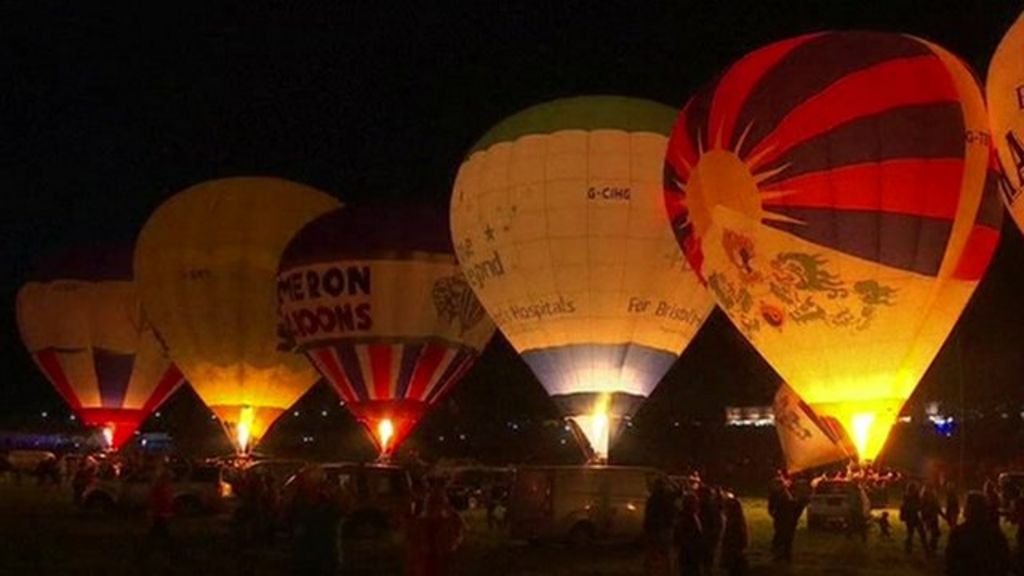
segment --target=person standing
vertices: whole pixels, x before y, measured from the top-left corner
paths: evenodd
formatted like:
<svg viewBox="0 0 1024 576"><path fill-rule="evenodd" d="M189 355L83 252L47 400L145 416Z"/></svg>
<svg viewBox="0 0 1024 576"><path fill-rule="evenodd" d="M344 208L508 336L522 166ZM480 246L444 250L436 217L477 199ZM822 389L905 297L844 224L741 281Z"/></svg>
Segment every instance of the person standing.
<svg viewBox="0 0 1024 576"><path fill-rule="evenodd" d="M140 551L143 561L147 563L154 547L160 546L166 555L166 562L170 563L174 560L175 548L170 529L170 524L173 517L173 484L170 470L159 464L155 472L154 480L149 493L148 512L149 529Z"/></svg>
<svg viewBox="0 0 1024 576"><path fill-rule="evenodd" d="M773 507L773 519L775 532L773 538L773 557L776 562L792 563L792 551L799 520L809 499L804 495L796 498L788 487L783 486L781 492L775 496L775 501Z"/></svg>
<svg viewBox="0 0 1024 576"><path fill-rule="evenodd" d="M921 496L920 489L917 484L911 482L907 484L900 510L900 521L906 525L906 530L907 534L905 542L905 550L908 554L912 552L913 546L913 541L915 534L919 535L923 547L927 548L927 540L921 518Z"/></svg>
<svg viewBox="0 0 1024 576"><path fill-rule="evenodd" d="M984 494L989 510L988 520L999 528L1002 505L1002 501L996 483L991 480L987 480L984 486Z"/></svg>
<svg viewBox="0 0 1024 576"><path fill-rule="evenodd" d="M671 566L671 549L674 523L676 512L674 495L667 489L664 478L657 478L653 483L651 491L646 503L643 526L645 546L645 573L650 576L668 576Z"/></svg>
<svg viewBox="0 0 1024 576"><path fill-rule="evenodd" d="M731 496L725 499L723 506L725 520L721 546L721 565L725 570L728 576L745 576L748 571L748 564L745 554L745 550L748 544L748 535L744 512L739 499Z"/></svg>
<svg viewBox="0 0 1024 576"><path fill-rule="evenodd" d="M704 537L699 515L699 505L697 497L690 493L683 495L679 517L676 523L674 535L678 553L679 576L701 576L701 566L704 556Z"/></svg>
<svg viewBox="0 0 1024 576"><path fill-rule="evenodd" d="M941 509L936 494L930 487L926 486L922 489L921 498L921 522L926 536L925 545L925 550L928 555L933 555L937 552L938 542L940 535L940 523Z"/></svg>
<svg viewBox="0 0 1024 576"><path fill-rule="evenodd" d="M430 484L427 495L420 509L410 521L410 537L407 542L409 549L405 571L407 576L444 576L450 573L450 569L454 555L461 544L464 536L465 527L461 517L448 500L443 479L434 479Z"/></svg>
<svg viewBox="0 0 1024 576"><path fill-rule="evenodd" d="M986 494L972 492L967 495L964 510L964 522L952 530L946 550L946 576L1004 576L1010 571L1009 551L1006 538L990 518L990 506Z"/></svg>
<svg viewBox="0 0 1024 576"><path fill-rule="evenodd" d="M705 484L698 489L698 498L699 508L698 515L701 523L703 540L703 549L702 570L705 574L712 574L714 570L714 564L721 536L723 524L721 504L720 498L716 494L716 490Z"/></svg>
<svg viewBox="0 0 1024 576"><path fill-rule="evenodd" d="M951 482L947 483L946 498L946 503L944 515L948 526L951 530L957 526L959 522L960 510L960 503L955 484Z"/></svg>

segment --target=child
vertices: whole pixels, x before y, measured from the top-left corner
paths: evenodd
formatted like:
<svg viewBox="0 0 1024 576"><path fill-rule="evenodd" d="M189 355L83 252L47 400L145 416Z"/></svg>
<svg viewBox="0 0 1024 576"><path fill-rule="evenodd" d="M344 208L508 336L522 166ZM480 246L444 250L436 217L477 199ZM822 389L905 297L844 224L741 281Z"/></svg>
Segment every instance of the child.
<svg viewBox="0 0 1024 576"><path fill-rule="evenodd" d="M883 511L878 521L881 534L882 537L886 539L890 539L891 537L889 518L889 514L888 511Z"/></svg>

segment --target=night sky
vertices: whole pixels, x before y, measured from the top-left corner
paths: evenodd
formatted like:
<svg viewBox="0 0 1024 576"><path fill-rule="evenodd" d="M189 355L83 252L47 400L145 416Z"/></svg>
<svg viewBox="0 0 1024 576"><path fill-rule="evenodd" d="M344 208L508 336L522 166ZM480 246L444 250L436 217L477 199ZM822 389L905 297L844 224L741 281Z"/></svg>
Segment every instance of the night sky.
<svg viewBox="0 0 1024 576"><path fill-rule="evenodd" d="M0 257L0 423L60 402L22 347L14 321L14 295L39 260L81 242L131 243L152 209L173 193L207 179L244 175L275 175L318 187L347 202L378 196L417 198L447 204L456 171L466 151L492 124L524 108L550 99L582 94L616 94L643 97L680 107L691 93L743 54L764 44L798 34L825 29L873 29L911 33L936 42L960 55L982 76L996 44L1023 7L1017 2L995 0L850 2L830 0L800 2L676 1L670 10L637 7L633 1L466 2L439 8L418 2L325 3L326 9L215 9L196 10L176 4L160 13L144 1L127 10L102 3L29 1L0 11L6 65L0 107L3 178ZM1024 288L1024 242L1009 218L992 268L918 392L918 397L956 399L962 383L968 404L1024 402L1024 311L1018 295ZM726 404L767 403L778 380L722 315L715 314L644 410L692 418L719 415ZM539 385L499 336L454 396L460 417L486 419L549 410Z"/></svg>

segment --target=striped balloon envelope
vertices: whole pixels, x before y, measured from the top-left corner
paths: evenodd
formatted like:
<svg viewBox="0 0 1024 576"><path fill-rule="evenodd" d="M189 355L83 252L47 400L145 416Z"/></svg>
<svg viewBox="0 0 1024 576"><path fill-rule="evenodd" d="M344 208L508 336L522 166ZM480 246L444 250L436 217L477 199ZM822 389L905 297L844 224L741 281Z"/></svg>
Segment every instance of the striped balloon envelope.
<svg viewBox="0 0 1024 576"><path fill-rule="evenodd" d="M869 32L832 32L806 35L772 44L742 58L685 105L673 129L665 164L665 201L678 242L722 309L775 369L820 416L838 420L864 460L876 458L901 408L938 351L986 269L997 243L1002 214L981 91L970 70L955 56L932 43L906 35Z"/></svg>
<svg viewBox="0 0 1024 576"><path fill-rule="evenodd" d="M132 279L132 250L90 247L71 251L45 265L18 293L16 303L17 322L23 341L42 372L86 425L100 427L111 449L117 449L130 439L139 426L183 381L182 375L168 357L151 325L143 316L137 286Z"/></svg>
<svg viewBox="0 0 1024 576"><path fill-rule="evenodd" d="M617 433L652 392L701 327L714 305L688 266L666 222L661 185L663 160L675 110L650 100L615 96L580 96L535 105L498 123L469 151L456 176L451 205L452 234L463 269L484 306L568 420L577 426L582 446L594 460L607 459Z"/></svg>
<svg viewBox="0 0 1024 576"><path fill-rule="evenodd" d="M384 459L391 456L431 406L437 403L468 370L494 333L494 326L475 297L455 259L444 211L422 206L366 202L327 213L305 226L291 241L280 260L278 279L279 312L297 351L302 351L339 393L347 408L366 426Z"/></svg>

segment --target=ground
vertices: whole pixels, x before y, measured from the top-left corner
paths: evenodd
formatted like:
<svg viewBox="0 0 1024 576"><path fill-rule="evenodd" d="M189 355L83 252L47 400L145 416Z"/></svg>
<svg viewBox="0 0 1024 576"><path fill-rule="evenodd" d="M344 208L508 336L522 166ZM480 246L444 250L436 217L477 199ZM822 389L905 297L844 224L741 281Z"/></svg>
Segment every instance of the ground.
<svg viewBox="0 0 1024 576"><path fill-rule="evenodd" d="M173 530L178 544L169 563L164 551L156 551L146 560L143 550L145 519L133 516L88 514L75 509L66 490L45 490L33 485L14 486L0 484L0 575L144 575L177 574L260 575L289 574L287 549L283 543L275 549L240 554L234 547L227 517L177 520ZM892 541L882 541L874 530L867 544L832 533L810 533L802 526L797 536L794 565L787 568L772 566L769 553L771 525L763 499L744 500L752 540L748 555L754 574L843 574L884 575L942 574L941 559L926 559L919 550L909 556L902 551L903 528L895 521ZM641 575L643 552L634 545L605 545L579 551L558 545L535 546L509 541L500 531L488 532L479 514L468 513L470 532L459 556L456 574L544 576ZM384 575L401 574L402 544L396 537L376 542L349 542L346 551L346 574Z"/></svg>

